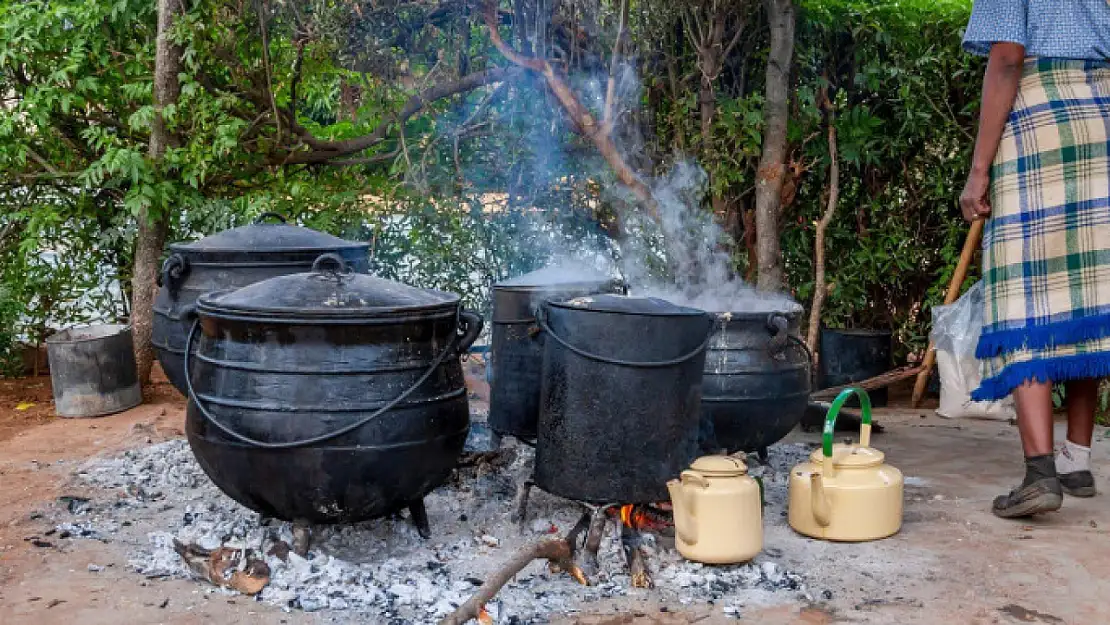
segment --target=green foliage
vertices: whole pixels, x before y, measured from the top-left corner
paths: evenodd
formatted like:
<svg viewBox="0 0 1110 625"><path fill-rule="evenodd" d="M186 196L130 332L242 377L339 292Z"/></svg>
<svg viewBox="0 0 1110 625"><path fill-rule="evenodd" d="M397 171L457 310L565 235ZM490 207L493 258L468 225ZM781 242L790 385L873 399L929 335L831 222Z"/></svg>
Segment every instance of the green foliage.
<svg viewBox="0 0 1110 625"><path fill-rule="evenodd" d="M387 277L462 293L470 306L486 310L491 282L535 268L552 255L612 251L606 235L622 199L609 171L534 78L428 103L427 111L401 124L391 120L404 102L425 86L457 79L463 55L471 72L500 63L474 17L429 3L350 3L274 0L260 13L254 3L195 0L170 35L184 51L180 99L161 113L176 140L158 162L147 155L156 113L152 102L155 4L146 0L0 0L0 225L0 321L11 336L0 335L0 353L16 339L37 340L50 327L125 316L137 214L168 215L171 241L191 239L251 221L270 210L310 227L373 243L374 270ZM835 101L841 161L841 201L827 241L831 290L824 321L833 326L882 325L893 327L909 350L923 346L928 306L940 300L965 232L954 205L971 142L982 66L958 49L969 2L804 0L799 15L795 94L789 138L795 176L782 239L789 282L802 302L813 293L813 224L823 211L829 159L818 95L827 87ZM708 136L702 136L693 51L673 36L682 26L675 7L646 1L629 28L645 87L642 101L622 121L622 144L638 168L669 164L682 152L695 155L709 174L711 195L730 236L745 233L736 216L750 209L761 145L766 28L751 28L720 77L716 110ZM575 89L596 97L593 77L606 74L613 6L602 2L588 14L600 30L577 51ZM381 159L353 166L287 164L319 143L369 136L385 121L380 141L351 157Z"/></svg>
<svg viewBox="0 0 1110 625"><path fill-rule="evenodd" d="M862 2L854 0L812 0L804 3L799 31L798 72L801 83L817 91L827 80L837 111L837 131L840 156L840 202L827 236L827 271L832 288L822 320L831 327L886 327L894 330L904 351L925 347L928 307L940 303L967 233L956 204L973 141L982 64L960 50L961 35L969 14L969 2ZM799 147L804 159L817 164L802 181L789 220L783 243L790 280L803 302L812 295L813 224L824 210L829 150L822 131L823 118L807 99L800 98L802 110L795 118L795 137L821 136Z"/></svg>

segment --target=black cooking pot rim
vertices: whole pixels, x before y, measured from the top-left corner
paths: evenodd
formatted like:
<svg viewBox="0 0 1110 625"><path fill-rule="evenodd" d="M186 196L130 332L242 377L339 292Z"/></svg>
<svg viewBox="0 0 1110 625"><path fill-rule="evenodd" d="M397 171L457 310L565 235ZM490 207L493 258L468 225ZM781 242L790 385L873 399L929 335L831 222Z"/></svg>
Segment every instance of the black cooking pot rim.
<svg viewBox="0 0 1110 625"><path fill-rule="evenodd" d="M504 292L549 292L572 291L602 287L621 284L618 279L603 279L605 280L560 283L552 284L522 285L510 285L498 283L493 285L493 290Z"/></svg>
<svg viewBox="0 0 1110 625"><path fill-rule="evenodd" d="M244 307L220 305L213 300L235 291L237 289L224 289L203 294L197 300L197 310L199 314L219 319L232 319L262 322L292 323L333 321L356 324L363 321L384 320L400 320L404 318L435 315L437 313L455 313L459 308L461 299L457 294L428 290L449 297L442 302L405 306L367 307L355 309L337 309L327 311L281 307L258 306Z"/></svg>
<svg viewBox="0 0 1110 625"><path fill-rule="evenodd" d="M572 304L574 300L562 301L546 300L543 305L568 310L629 316L666 317L689 317L706 316L710 314L703 310L679 305L672 303L672 308L661 310L623 311L579 306ZM597 297L613 294L596 294L582 297Z"/></svg>
<svg viewBox="0 0 1110 625"><path fill-rule="evenodd" d="M194 255L212 255L249 254L320 254L328 252L335 252L351 250L369 250L370 243L350 242L342 244L313 247L268 247L220 248L192 247L196 242L192 243L176 243L169 245L169 249L174 252L183 252Z"/></svg>
<svg viewBox="0 0 1110 625"><path fill-rule="evenodd" d="M707 311L715 318L726 322L739 321L752 321L765 322L770 316L783 316L791 319L800 317L803 311L800 308L792 310L783 310L779 309L762 311L747 311L741 312L725 311L721 312L713 311Z"/></svg>

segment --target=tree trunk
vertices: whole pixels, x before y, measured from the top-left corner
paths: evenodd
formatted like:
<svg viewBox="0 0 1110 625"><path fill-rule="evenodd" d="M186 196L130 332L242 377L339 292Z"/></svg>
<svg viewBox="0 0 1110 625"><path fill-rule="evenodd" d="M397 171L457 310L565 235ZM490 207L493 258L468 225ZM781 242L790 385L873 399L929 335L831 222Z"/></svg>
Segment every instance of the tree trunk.
<svg viewBox="0 0 1110 625"><path fill-rule="evenodd" d="M810 310L807 343L816 365L820 356L817 351L822 308L827 295L826 276L826 256L825 243L827 230L835 214L839 195L839 171L835 114L829 102L828 121L828 144L830 161L828 203L824 213L816 226L815 245L815 280L813 298Z"/></svg>
<svg viewBox="0 0 1110 625"><path fill-rule="evenodd" d="M138 218L138 230L135 248L132 290L132 307L131 318L136 359L140 381L145 385L149 382L153 359L153 349L151 343L154 301L159 261L169 226L169 206L142 210ZM167 148L178 144L177 139L167 128L161 112L163 107L177 101L180 93L179 74L182 70L182 49L170 42L168 35L174 20L182 11L182 0L158 0L158 21L153 94L155 114L152 124L148 153L151 160L156 164L160 162Z"/></svg>
<svg viewBox="0 0 1110 625"><path fill-rule="evenodd" d="M781 193L784 179L787 154L787 126L789 115L789 79L794 47L795 14L792 0L764 0L770 31L770 48L766 70L766 90L763 117L764 123L762 153L757 175L756 194L756 223L758 259L758 288L765 291L778 291L784 288L783 263L780 241Z"/></svg>

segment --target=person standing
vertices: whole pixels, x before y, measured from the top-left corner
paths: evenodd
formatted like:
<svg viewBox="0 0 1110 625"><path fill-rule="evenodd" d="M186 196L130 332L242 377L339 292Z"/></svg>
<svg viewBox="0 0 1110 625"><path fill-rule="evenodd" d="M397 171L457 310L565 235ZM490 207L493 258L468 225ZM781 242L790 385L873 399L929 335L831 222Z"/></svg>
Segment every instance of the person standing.
<svg viewBox="0 0 1110 625"><path fill-rule="evenodd" d="M1013 394L1025 459L1025 478L1018 487L994 500L992 510L999 517L1016 518L1060 509L1064 493L1085 498L1097 493L1089 463L1099 380L1110 373L1110 0L975 0L962 45L966 51L987 57L979 125L970 172L959 200L964 217L970 221L985 219L983 244L984 324L976 355L984 366L983 383L971 396L978 401L997 400ZM1064 383L1068 418L1067 439L1054 451L1052 384Z"/></svg>

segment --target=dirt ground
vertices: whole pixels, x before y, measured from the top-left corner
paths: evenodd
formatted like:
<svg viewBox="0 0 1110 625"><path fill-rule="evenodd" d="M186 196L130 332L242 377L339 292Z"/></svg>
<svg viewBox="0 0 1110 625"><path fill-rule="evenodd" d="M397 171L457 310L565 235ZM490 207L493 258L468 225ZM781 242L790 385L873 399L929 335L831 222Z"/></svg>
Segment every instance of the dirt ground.
<svg viewBox="0 0 1110 625"><path fill-rule="evenodd" d="M931 416L931 410L890 409L882 410L877 418L887 429L873 440L916 486L908 489L904 530L895 537L866 547L813 542L811 551L783 564L843 590L817 605L745 612L743 622L771 625L839 623L1032 623L1084 625L1104 622L1105 597L1110 596L1110 572L1106 536L1110 529L1110 499L1103 495L1087 501L1068 499L1062 512L1031 522L1005 522L989 515L989 501L1019 476L1020 454L1016 430L1009 423L948 421ZM84 421L54 417L48 377L0 381L0 623L71 625L242 623L332 623L334 615L287 612L244 598L205 593L201 584L182 580L147 580L126 568L127 554L111 543L54 540L44 534L51 526L40 514L65 494L73 468L86 459L183 435L184 401L164 380L156 384L144 405L122 414ZM649 593L594 606L597 615L554 616L559 625L670 625L732 623L710 608L693 606L683 611L654 603ZM1096 478L1103 485L1110 477L1106 431L1096 433ZM873 558L877 553L897 563L878 576L874 566L857 565L857 558ZM798 538L768 534L765 546ZM814 440L815 435L795 432L791 439Z"/></svg>

